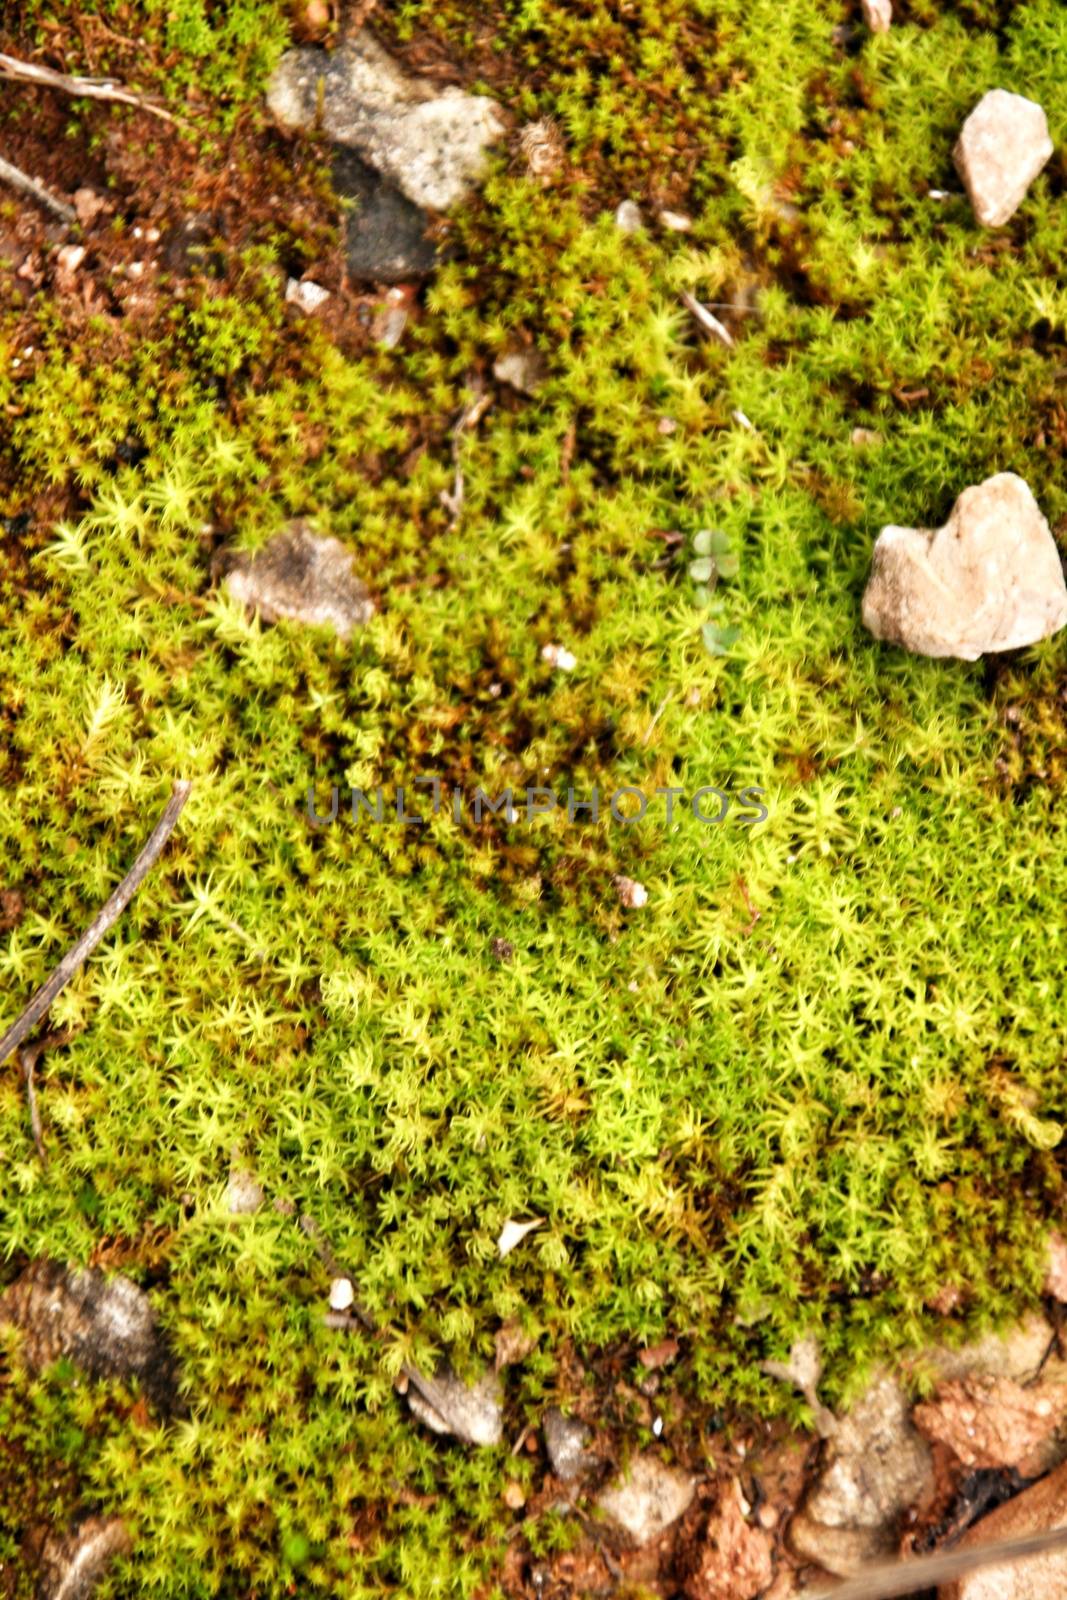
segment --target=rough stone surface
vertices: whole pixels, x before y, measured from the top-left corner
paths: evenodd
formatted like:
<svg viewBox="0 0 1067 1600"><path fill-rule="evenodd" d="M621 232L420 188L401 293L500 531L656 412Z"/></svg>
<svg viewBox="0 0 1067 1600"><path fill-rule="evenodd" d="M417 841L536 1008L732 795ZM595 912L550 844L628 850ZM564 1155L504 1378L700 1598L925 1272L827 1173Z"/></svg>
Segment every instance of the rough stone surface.
<svg viewBox="0 0 1067 1600"><path fill-rule="evenodd" d="M984 1568L939 1589L938 1600L1058 1600L1067 1593L1067 1548L1045 1552L1005 1566ZM956 1548L969 1549L999 1540L1018 1538L1067 1525L1067 1463L979 1521L966 1532Z"/></svg>
<svg viewBox="0 0 1067 1600"><path fill-rule="evenodd" d="M544 1440L553 1474L565 1482L572 1482L589 1470L595 1459L586 1448L591 1435L588 1427L576 1418L564 1416L558 1408L551 1408L546 1412L543 1422Z"/></svg>
<svg viewBox="0 0 1067 1600"><path fill-rule="evenodd" d="M43 1543L38 1562L37 1600L88 1600L115 1556L128 1553L133 1546L129 1533L122 1519L91 1516L64 1534L50 1534Z"/></svg>
<svg viewBox="0 0 1067 1600"><path fill-rule="evenodd" d="M429 1394L423 1394L413 1383L407 1390L408 1403L415 1416L435 1433L453 1435L466 1443L481 1446L499 1445L503 1435L502 1396L500 1381L495 1372L489 1372L473 1385L466 1385L450 1367L446 1366L427 1385Z"/></svg>
<svg viewBox="0 0 1067 1600"><path fill-rule="evenodd" d="M137 1378L153 1403L165 1410L175 1408L175 1368L147 1295L129 1279L119 1276L108 1279L100 1269L74 1270L44 1258L33 1263L0 1297L0 1323L13 1323L24 1331L22 1355L30 1369L39 1370L66 1356L94 1377Z"/></svg>
<svg viewBox="0 0 1067 1600"><path fill-rule="evenodd" d="M944 1383L933 1400L915 1406L912 1421L928 1441L947 1445L964 1466L971 1469L1019 1468L1023 1476L1037 1476L1036 1472L1023 1470L1024 1465L1041 1467L1040 1451L1067 1414L1067 1386L1061 1382L1043 1382L1026 1389L1012 1379L974 1374Z"/></svg>
<svg viewBox="0 0 1067 1600"><path fill-rule="evenodd" d="M354 203L345 216L347 269L353 278L388 284L394 284L424 278L432 272L438 260L437 250L427 235L428 215L393 184L384 179L353 151L337 148L332 167L333 184L338 194Z"/></svg>
<svg viewBox="0 0 1067 1600"><path fill-rule="evenodd" d="M621 232L627 235L634 235L644 228L644 219L640 207L633 201L628 199L620 202L615 213L615 223Z"/></svg>
<svg viewBox="0 0 1067 1600"><path fill-rule="evenodd" d="M485 173L487 148L504 132L504 119L497 104L485 97L467 95L455 87L437 91L420 80L409 78L366 30L361 30L330 53L310 46L285 52L267 90L267 105L276 122L285 130L307 132L319 127L331 139L354 150L372 167L395 184L417 206L444 212L468 196Z"/></svg>
<svg viewBox="0 0 1067 1600"><path fill-rule="evenodd" d="M978 221L989 228L1006 224L1023 200L1031 183L1049 160L1054 150L1043 108L1037 103L999 88L986 93L965 121L954 151L954 163L963 181Z"/></svg>
<svg viewBox="0 0 1067 1600"><path fill-rule="evenodd" d="M375 609L366 589L354 571L352 554L335 538L316 535L305 522L297 518L256 553L235 555L224 580L232 596L269 623L284 618L312 625L332 627L343 640L349 638L354 629L368 622Z"/></svg>
<svg viewBox="0 0 1067 1600"><path fill-rule="evenodd" d="M530 396L534 395L543 384L548 374L547 362L541 352L532 347L523 346L507 352L496 359L493 368L493 374L497 381L507 384L519 392Z"/></svg>
<svg viewBox="0 0 1067 1600"><path fill-rule="evenodd" d="M842 1576L857 1569L863 1562L894 1549L897 1524L902 1512L920 1498L933 1477L930 1448L911 1423L906 1393L894 1379L885 1374L876 1380L852 1411L840 1419L828 1449L826 1465L802 1512L790 1526L790 1543L799 1554ZM818 1544L820 1528L830 1530L822 1545Z"/></svg>
<svg viewBox="0 0 1067 1600"><path fill-rule="evenodd" d="M740 1487L736 1479L731 1479L720 1491L709 1515L700 1542L688 1546L683 1555L682 1588L689 1600L754 1600L766 1590L772 1579L771 1541L766 1533L748 1523L743 1512Z"/></svg>
<svg viewBox="0 0 1067 1600"><path fill-rule="evenodd" d="M253 1215L262 1207L264 1200L263 1191L254 1174L246 1168L233 1167L230 1174L225 1195L226 1210L232 1215Z"/></svg>
<svg viewBox="0 0 1067 1600"><path fill-rule="evenodd" d="M945 526L935 531L891 526L883 528L876 542L862 612L864 625L876 636L923 655L975 660L984 653L1019 648L1049 636L1067 623L1067 596L1062 565L1049 527L1026 483L1014 473L1001 473L961 493Z"/></svg>
<svg viewBox="0 0 1067 1600"><path fill-rule="evenodd" d="M606 1516L639 1547L654 1540L683 1515L693 1501L697 1481L686 1474L666 1466L653 1456L637 1456L626 1470L600 1493L596 1502Z"/></svg>
<svg viewBox="0 0 1067 1600"><path fill-rule="evenodd" d="M1035 1311L1005 1332L991 1334L956 1348L936 1347L925 1350L904 1365L907 1370L926 1369L942 1380L981 1374L1025 1383L1035 1378L1041 1369L1048 1378L1063 1371L1060 1364L1047 1359L1055 1332L1046 1318Z"/></svg>
<svg viewBox="0 0 1067 1600"><path fill-rule="evenodd" d="M875 33L883 33L889 31L892 21L892 5L891 0L862 0L862 8L865 21L870 30Z"/></svg>

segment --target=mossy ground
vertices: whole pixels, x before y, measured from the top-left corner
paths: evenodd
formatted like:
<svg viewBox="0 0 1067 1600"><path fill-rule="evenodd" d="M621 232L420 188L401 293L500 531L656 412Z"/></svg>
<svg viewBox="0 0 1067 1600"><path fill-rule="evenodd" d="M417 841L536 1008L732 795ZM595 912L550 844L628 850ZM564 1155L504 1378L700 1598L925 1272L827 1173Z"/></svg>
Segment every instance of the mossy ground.
<svg viewBox="0 0 1067 1600"><path fill-rule="evenodd" d="M134 313L84 316L3 268L0 502L0 882L24 907L0 943L6 1022L48 973L131 861L178 774L196 788L164 861L51 1014L73 1037L39 1068L49 1167L36 1161L16 1063L0 1074L0 1245L9 1270L40 1252L113 1262L151 1285L185 1372L193 1419L167 1428L118 1390L10 1376L0 1396L14 1463L0 1533L6 1569L47 1482L130 1518L139 1543L108 1583L110 1594L490 1594L505 1550L504 1479L536 1480L538 1462L442 1446L412 1422L391 1383L403 1360L485 1363L501 1322L517 1319L538 1344L506 1377L509 1438L568 1390L569 1359L679 1335L685 1354L671 1380L693 1419L790 1405L757 1364L814 1330L828 1353L827 1397L842 1397L872 1357L930 1334L926 1300L948 1281L965 1288L968 1324L1018 1311L1037 1296L1044 1230L1065 1209L1058 1125L1067 1112L1062 984L1066 637L986 665L914 659L865 635L858 613L874 533L887 521L934 526L963 487L999 469L1024 475L1055 528L1067 527L1063 159L1059 150L1008 229L979 232L950 165L955 132L977 97L997 84L1041 100L1058 144L1067 133L1067 13L1060 4L901 4L890 36L868 37L850 7L821 0L397 4L373 16L385 42L443 75L491 90L522 121L554 117L567 157L550 188L531 181L512 143L453 232L456 247L398 350L285 309L273 266L336 269L313 149L293 150L259 129L261 80L289 36L282 6L28 5L3 38L13 52L53 39L70 69L115 70L187 110L198 129L181 140L121 108L63 104L57 163L149 135L177 170L299 187L304 222L281 201L231 228L220 267ZM464 788L761 785L771 816L757 827L601 821L308 827L306 787L395 785L423 773ZM381 612L355 642L247 621L210 579L219 544L255 545L297 513L351 544ZM387 1332L378 1342L322 1329L326 1273L289 1217L228 1218L221 1199L235 1149L268 1191L314 1213ZM495 356L520 329L545 353L551 376L534 401L503 392L462 444L466 503L450 526L453 426ZM729 534L741 568L715 597L738 639L723 658L704 651L705 602L687 575L693 534L710 525ZM693 231L621 236L611 214L622 198L691 211ZM35 91L6 88L0 150L50 115ZM729 310L735 349L699 342L682 289ZM116 187L127 230L140 214L152 158ZM546 1222L503 1262L494 1241L508 1216ZM648 906L624 913L611 886L617 872L647 885ZM191 176L153 200L176 219L197 203ZM665 1448L698 1460L704 1434L681 1421ZM523 1530L534 1550L569 1537L552 1516ZM541 660L547 642L578 656L570 676Z"/></svg>

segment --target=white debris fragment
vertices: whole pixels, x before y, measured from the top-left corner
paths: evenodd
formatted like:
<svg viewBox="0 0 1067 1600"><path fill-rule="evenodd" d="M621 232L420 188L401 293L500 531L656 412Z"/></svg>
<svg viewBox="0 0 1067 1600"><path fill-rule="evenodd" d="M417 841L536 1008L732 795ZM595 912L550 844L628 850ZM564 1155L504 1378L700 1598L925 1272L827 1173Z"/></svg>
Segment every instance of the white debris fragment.
<svg viewBox="0 0 1067 1600"><path fill-rule="evenodd" d="M749 431L756 431L752 422L743 411L738 408L733 410L731 414L732 420L740 426Z"/></svg>
<svg viewBox="0 0 1067 1600"><path fill-rule="evenodd" d="M733 348L734 340L726 326L692 295L687 291L682 291L680 295L682 302L702 328L716 338L727 348Z"/></svg>
<svg viewBox="0 0 1067 1600"><path fill-rule="evenodd" d="M892 21L892 5L891 0L861 0L864 19L872 33L883 33L889 31Z"/></svg>
<svg viewBox="0 0 1067 1600"><path fill-rule="evenodd" d="M330 297L330 292L320 285L311 280L298 280L291 278L287 281L285 296L286 303L295 305L306 314L312 314L322 306Z"/></svg>
<svg viewBox="0 0 1067 1600"><path fill-rule="evenodd" d="M986 227L999 227L1009 220L1025 197L1030 184L1050 159L1054 149L1044 111L1038 103L999 88L985 94L965 121L954 151L954 162L966 188L978 221Z"/></svg>
<svg viewBox="0 0 1067 1600"><path fill-rule="evenodd" d="M664 209L659 211L658 218L661 225L669 231L680 232L689 232L692 228L692 220L688 215Z"/></svg>
<svg viewBox="0 0 1067 1600"><path fill-rule="evenodd" d="M86 247L79 245L68 245L60 249L56 259L59 272L64 276L68 277L73 275L81 265L86 255Z"/></svg>
<svg viewBox="0 0 1067 1600"><path fill-rule="evenodd" d="M542 1225L544 1219L536 1218L529 1221L520 1222L509 1218L505 1221L497 1241L498 1252L501 1259L505 1257L521 1243L528 1233Z"/></svg>
<svg viewBox="0 0 1067 1600"><path fill-rule="evenodd" d="M638 909L647 904L648 898L647 888L639 882L622 875L616 875L613 881L620 904L626 909Z"/></svg>
<svg viewBox="0 0 1067 1600"><path fill-rule="evenodd" d="M621 232L628 235L632 235L642 230L644 223L643 215L639 207L634 201L628 199L621 202L618 206L615 213L615 223Z"/></svg>
<svg viewBox="0 0 1067 1600"><path fill-rule="evenodd" d="M329 1293L329 1304L332 1310L343 1311L350 1309L354 1302L354 1290L352 1282L349 1278L341 1276L332 1280Z"/></svg>
<svg viewBox="0 0 1067 1600"><path fill-rule="evenodd" d="M567 648L554 644L546 644L541 651L542 659L550 665L562 671L569 672L573 671L577 664L577 659Z"/></svg>

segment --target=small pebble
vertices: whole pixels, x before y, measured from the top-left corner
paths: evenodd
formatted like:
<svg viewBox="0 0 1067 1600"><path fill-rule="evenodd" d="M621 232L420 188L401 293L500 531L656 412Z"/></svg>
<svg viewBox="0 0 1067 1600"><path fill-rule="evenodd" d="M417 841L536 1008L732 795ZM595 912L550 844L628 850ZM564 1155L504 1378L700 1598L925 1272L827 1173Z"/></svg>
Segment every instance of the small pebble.
<svg viewBox="0 0 1067 1600"><path fill-rule="evenodd" d="M329 1306L336 1311L344 1311L349 1309L354 1302L354 1290L351 1280L346 1277L339 1277L332 1280L329 1293Z"/></svg>
<svg viewBox="0 0 1067 1600"><path fill-rule="evenodd" d="M692 220L688 215L668 210L661 210L658 214L658 218L662 226L669 231L682 232L689 232L692 227Z"/></svg>
<svg viewBox="0 0 1067 1600"><path fill-rule="evenodd" d="M552 666L562 671L569 672L573 671L577 664L577 659L567 648L554 644L546 644L541 651L542 659Z"/></svg>
<svg viewBox="0 0 1067 1600"><path fill-rule="evenodd" d="M648 903L648 892L644 885L637 881L625 876L617 875L613 881L620 904L626 909L639 909Z"/></svg>
<svg viewBox="0 0 1067 1600"><path fill-rule="evenodd" d="M643 217L640 209L633 200L624 200L618 206L615 213L615 224L624 234L632 235L642 230L643 224Z"/></svg>

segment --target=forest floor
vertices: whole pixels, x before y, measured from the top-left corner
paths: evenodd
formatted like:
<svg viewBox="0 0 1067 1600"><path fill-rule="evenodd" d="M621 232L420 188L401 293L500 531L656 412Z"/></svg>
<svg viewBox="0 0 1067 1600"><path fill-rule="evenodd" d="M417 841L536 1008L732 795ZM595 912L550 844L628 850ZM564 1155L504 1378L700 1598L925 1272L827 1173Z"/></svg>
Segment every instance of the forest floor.
<svg viewBox="0 0 1067 1600"><path fill-rule="evenodd" d="M18 1062L0 1063L0 1288L41 1256L121 1270L152 1295L191 1411L168 1420L120 1381L79 1382L66 1364L0 1373L0 1595L31 1593L26 1533L91 1508L123 1517L137 1537L100 1592L174 1596L675 1593L679 1554L603 1553L597 1518L545 1472L544 1410L573 1409L593 1429L601 1482L636 1451L712 1480L740 1461L747 1503L795 1506L820 1452L809 1405L761 1367L814 1336L834 1409L859 1393L873 1365L933 1340L965 1340L1039 1305L1049 1229L1067 1220L1061 1140L1067 1097L1063 980L1067 636L975 663L920 658L872 639L859 620L872 543L882 525L940 526L961 489L1003 469L1027 480L1062 547L1067 530L1064 150L1060 147L1007 228L978 228L951 162L959 124L994 85L1040 100L1057 141L1067 127L1067 12L1057 1L907 0L878 37L845 0L449 0L291 12L280 0L32 2L0 20L0 51L70 73L113 74L183 120L5 81L0 154L80 210L73 229L15 190L0 189L0 962L5 1027L89 921L139 850L177 776L195 788L166 854L114 932L54 1005L36 1079L48 1164L35 1151ZM481 192L447 219L448 255L428 281L387 287L351 278L326 152L270 125L263 87L288 44L335 42L363 21L409 71L497 99L509 123ZM219 580L227 551L256 549L294 516L345 543L377 611L353 637L248 618ZM500 1365L506 1446L471 1450L420 1427L394 1382L447 1359L466 1379ZM395 792L422 776L465 798L417 828L344 815L349 790ZM313 1215L380 1332L324 1327L330 1275L294 1218ZM601 800L601 814L471 815L473 794L539 786ZM537 350L544 379L527 395L493 377L499 355ZM253 1215L228 1210L232 1173L248 1169L264 1197ZM606 807L624 785L656 799L632 826ZM521 132L547 119L551 160L531 173ZM711 306L733 342L703 338L681 295ZM343 796L336 823L309 826L310 787ZM728 559L713 594L699 576L710 529ZM715 786L729 796L723 822L702 821L689 800ZM292 278L330 291L313 316L285 299ZM500 1230L526 1218L540 1224L505 1256ZM743 789L761 790L766 820L743 822ZM646 219L636 234L614 221L628 199ZM395 343L380 335L398 304L407 316Z"/></svg>

